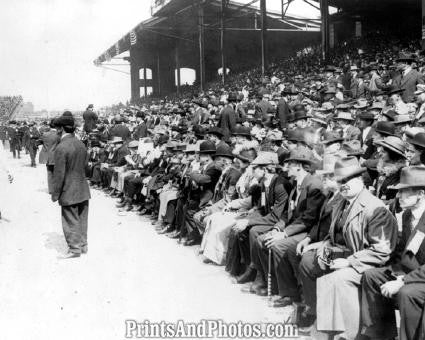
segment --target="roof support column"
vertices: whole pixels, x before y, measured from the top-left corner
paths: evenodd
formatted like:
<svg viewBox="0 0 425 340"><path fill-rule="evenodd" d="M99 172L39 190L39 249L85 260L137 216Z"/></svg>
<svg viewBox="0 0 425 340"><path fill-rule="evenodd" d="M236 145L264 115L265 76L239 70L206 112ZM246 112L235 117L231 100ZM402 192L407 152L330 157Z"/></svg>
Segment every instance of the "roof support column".
<svg viewBox="0 0 425 340"><path fill-rule="evenodd" d="M422 31L421 38L422 36L421 45L423 51L425 48L425 0L421 0L422 6L422 23L421 28L422 26Z"/></svg>
<svg viewBox="0 0 425 340"><path fill-rule="evenodd" d="M144 85L144 97L146 98L148 94L147 91L147 75L146 64L145 64L143 69Z"/></svg>
<svg viewBox="0 0 425 340"><path fill-rule="evenodd" d="M267 59L267 17L266 4L266 0L260 0L261 20L261 43L262 71L262 75L264 78L268 64Z"/></svg>
<svg viewBox="0 0 425 340"><path fill-rule="evenodd" d="M221 16L220 20L221 28L220 42L221 52L222 75L222 80L223 86L226 82L227 70L225 56L225 18L226 6L227 0L222 0L221 7Z"/></svg>
<svg viewBox="0 0 425 340"><path fill-rule="evenodd" d="M205 86L205 69L204 46L204 0L199 0L198 17L198 27L199 49L199 76L200 90L203 91Z"/></svg>
<svg viewBox="0 0 425 340"><path fill-rule="evenodd" d="M157 95L160 96L161 96L161 75L160 62L160 58L159 51L157 52L156 61L157 79Z"/></svg>
<svg viewBox="0 0 425 340"><path fill-rule="evenodd" d="M328 0L320 0L321 20L321 24L322 46L322 60L326 62L329 58L329 9Z"/></svg>
<svg viewBox="0 0 425 340"><path fill-rule="evenodd" d="M130 48L130 67L131 89L131 101L132 103L136 103L139 101L140 97L140 86L139 66L138 64L135 55L136 54L134 49Z"/></svg>
<svg viewBox="0 0 425 340"><path fill-rule="evenodd" d="M180 42L176 41L175 54L176 73L176 84L177 96L180 96L181 76L180 69L179 47L179 43Z"/></svg>

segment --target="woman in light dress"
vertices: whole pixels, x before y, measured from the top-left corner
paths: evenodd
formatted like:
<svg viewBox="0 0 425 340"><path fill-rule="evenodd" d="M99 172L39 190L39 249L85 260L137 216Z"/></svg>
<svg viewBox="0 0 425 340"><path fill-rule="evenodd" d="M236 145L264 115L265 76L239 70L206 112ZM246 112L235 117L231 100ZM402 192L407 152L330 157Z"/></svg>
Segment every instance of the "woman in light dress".
<svg viewBox="0 0 425 340"><path fill-rule="evenodd" d="M223 210L212 214L205 218L206 227L201 246L200 251L206 259L219 265L223 265L225 262L230 232L237 219L248 212L252 207L252 200L249 192L249 188L256 183L253 175L253 171L250 164L256 156L256 150L248 146L245 148L241 148L235 160L239 165L242 174L235 185L229 185L224 200L227 202ZM237 199L230 199L236 195Z"/></svg>

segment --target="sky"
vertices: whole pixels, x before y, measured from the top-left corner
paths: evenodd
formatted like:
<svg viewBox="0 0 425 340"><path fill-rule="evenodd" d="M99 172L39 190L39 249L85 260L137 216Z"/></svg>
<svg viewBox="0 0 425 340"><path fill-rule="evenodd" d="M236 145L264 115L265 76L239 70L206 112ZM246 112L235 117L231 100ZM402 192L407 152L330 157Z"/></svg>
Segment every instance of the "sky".
<svg viewBox="0 0 425 340"><path fill-rule="evenodd" d="M128 101L130 96L130 75L95 67L92 61L101 54L140 22L150 17L151 0L26 0L1 0L0 21L2 25L0 32L0 96L9 95L22 95L25 101L33 102L35 110L83 110L90 102L99 107ZM306 4L301 0L295 0L289 8L288 13L308 17L318 17L318 11ZM267 0L267 9L280 11L280 0ZM116 67L125 72L129 72L129 66ZM238 0L246 4L249 0Z"/></svg>

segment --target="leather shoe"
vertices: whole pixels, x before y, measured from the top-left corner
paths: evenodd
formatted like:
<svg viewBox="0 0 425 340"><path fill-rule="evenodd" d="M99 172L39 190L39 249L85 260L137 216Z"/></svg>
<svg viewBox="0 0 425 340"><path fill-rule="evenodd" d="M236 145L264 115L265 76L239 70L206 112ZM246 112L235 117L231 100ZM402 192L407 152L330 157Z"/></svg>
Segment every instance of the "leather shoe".
<svg viewBox="0 0 425 340"><path fill-rule="evenodd" d="M196 239L192 238L188 239L182 244L185 246L193 246L199 243Z"/></svg>
<svg viewBox="0 0 425 340"><path fill-rule="evenodd" d="M125 210L125 211L129 211L133 210L133 207L130 203Z"/></svg>
<svg viewBox="0 0 425 340"><path fill-rule="evenodd" d="M87 246L83 246L81 249L81 254L87 254L88 250L88 247Z"/></svg>
<svg viewBox="0 0 425 340"><path fill-rule="evenodd" d="M276 308L285 307L290 305L294 302L293 298L289 297L281 297L273 302L272 306Z"/></svg>
<svg viewBox="0 0 425 340"><path fill-rule="evenodd" d="M81 254L79 253L75 253L69 252L65 254L58 257L58 259L67 259L76 258L80 257Z"/></svg>
<svg viewBox="0 0 425 340"><path fill-rule="evenodd" d="M127 202L123 202L121 203L117 203L116 206L118 208L122 208L126 206L127 204Z"/></svg>
<svg viewBox="0 0 425 340"><path fill-rule="evenodd" d="M160 232L159 230L158 234L165 234L170 232L173 231L173 227L170 225L166 225L165 228L163 228Z"/></svg>
<svg viewBox="0 0 425 340"><path fill-rule="evenodd" d="M175 230L175 231L172 232L168 234L166 234L166 236L172 239L176 239L180 237L181 234L180 231Z"/></svg>
<svg viewBox="0 0 425 340"><path fill-rule="evenodd" d="M237 277L236 281L238 284L242 284L247 283L253 281L256 277L256 271L254 268L248 267L248 268L243 274L238 277Z"/></svg>

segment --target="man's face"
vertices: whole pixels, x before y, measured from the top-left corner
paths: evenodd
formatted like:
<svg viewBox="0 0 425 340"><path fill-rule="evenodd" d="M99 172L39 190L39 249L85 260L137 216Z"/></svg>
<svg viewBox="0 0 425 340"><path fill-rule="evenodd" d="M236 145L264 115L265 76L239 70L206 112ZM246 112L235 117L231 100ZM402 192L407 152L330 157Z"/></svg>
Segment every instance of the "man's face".
<svg viewBox="0 0 425 340"><path fill-rule="evenodd" d="M291 177L296 177L299 171L300 167L301 166L297 163L293 162L288 162L288 176Z"/></svg>
<svg viewBox="0 0 425 340"><path fill-rule="evenodd" d="M257 180L261 180L265 175L265 166L256 166L254 169L254 176Z"/></svg>
<svg viewBox="0 0 425 340"><path fill-rule="evenodd" d="M328 173L330 174L323 174L322 177L323 188L326 194L327 193L332 191L336 191L338 188L338 184L335 178L333 173Z"/></svg>
<svg viewBox="0 0 425 340"><path fill-rule="evenodd" d="M419 200L423 197L424 193L423 190L419 190L412 188L405 188L407 189L402 189L398 192L397 197L399 198L399 202L402 209L407 209L415 207Z"/></svg>
<svg viewBox="0 0 425 340"><path fill-rule="evenodd" d="M340 191L342 196L347 199L351 199L355 197L363 189L364 185L360 177L356 177L351 179L338 182L339 191Z"/></svg>

